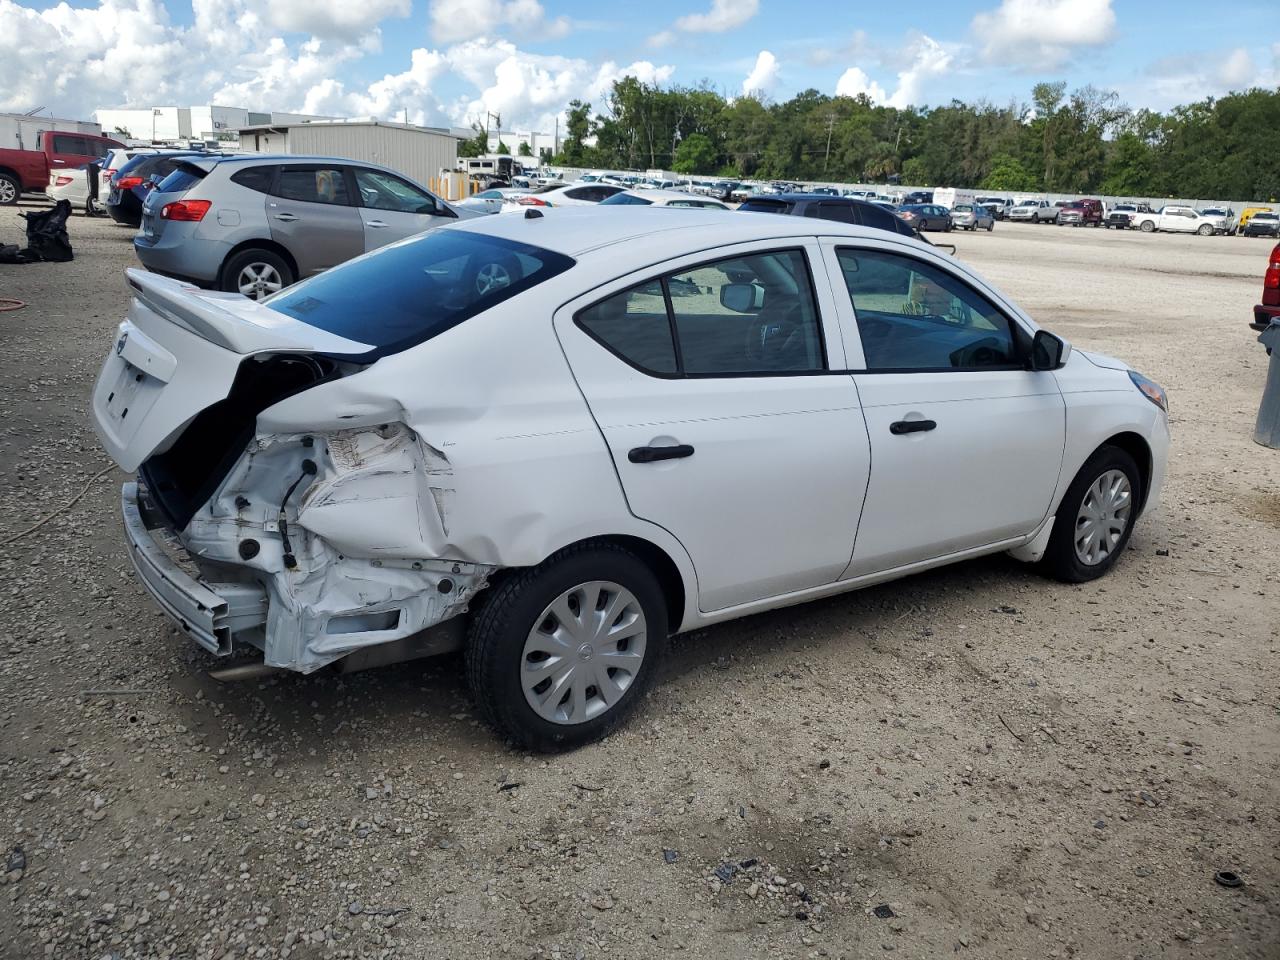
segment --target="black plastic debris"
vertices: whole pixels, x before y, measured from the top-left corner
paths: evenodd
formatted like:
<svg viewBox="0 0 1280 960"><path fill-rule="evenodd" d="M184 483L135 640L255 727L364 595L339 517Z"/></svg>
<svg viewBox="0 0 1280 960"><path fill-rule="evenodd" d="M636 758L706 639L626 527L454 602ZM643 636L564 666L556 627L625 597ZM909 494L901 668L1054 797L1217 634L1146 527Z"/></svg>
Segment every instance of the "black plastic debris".
<svg viewBox="0 0 1280 960"><path fill-rule="evenodd" d="M61 199L53 208L35 213L20 213L26 221L27 246L20 250L15 245L0 245L0 263L18 264L42 261L65 262L73 260L73 252L65 224L71 213L71 203Z"/></svg>
<svg viewBox="0 0 1280 960"><path fill-rule="evenodd" d="M662 852L664 862L668 864L675 863L679 857L679 852L673 849L664 848Z"/></svg>
<svg viewBox="0 0 1280 960"><path fill-rule="evenodd" d="M882 919L894 918L896 914L888 904L881 904L873 908L872 912L875 917Z"/></svg>
<svg viewBox="0 0 1280 960"><path fill-rule="evenodd" d="M730 883L738 871L739 867L735 864L726 862L719 865L714 871L715 876L724 884Z"/></svg>
<svg viewBox="0 0 1280 960"><path fill-rule="evenodd" d="M738 865L741 870L747 870L757 865L759 862L758 858L752 857L740 861Z"/></svg>
<svg viewBox="0 0 1280 960"><path fill-rule="evenodd" d="M1235 888L1243 885L1243 879L1237 874L1231 871L1217 871L1214 876L1215 882L1221 886L1228 888Z"/></svg>
<svg viewBox="0 0 1280 960"><path fill-rule="evenodd" d="M6 873L25 870L27 866L27 859L24 851L21 846L15 846L10 853L7 859L5 870Z"/></svg>
<svg viewBox="0 0 1280 960"><path fill-rule="evenodd" d="M809 919L809 915L806 911L800 910L801 911L796 911L794 915L796 920L802 921L806 921Z"/></svg>
<svg viewBox="0 0 1280 960"><path fill-rule="evenodd" d="M502 784L498 788L498 792L505 792L517 789L522 785L520 782L507 782Z"/></svg>

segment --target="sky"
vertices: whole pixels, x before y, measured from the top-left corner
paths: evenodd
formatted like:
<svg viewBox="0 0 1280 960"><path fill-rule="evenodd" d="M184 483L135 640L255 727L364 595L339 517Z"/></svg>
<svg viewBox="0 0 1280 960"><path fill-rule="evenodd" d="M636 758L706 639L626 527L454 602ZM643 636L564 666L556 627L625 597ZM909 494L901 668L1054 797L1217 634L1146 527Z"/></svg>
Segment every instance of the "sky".
<svg viewBox="0 0 1280 960"><path fill-rule="evenodd" d="M957 0L896 4L875 0L653 0L636 4L578 0L128 0L0 0L0 112L42 108L56 116L86 119L99 107L207 104L463 126L500 114L503 129L549 132L572 98L585 99L600 109L612 81L629 74L647 82L693 86L705 82L730 98L750 93L781 101L804 89L868 97L895 106L948 104L952 99L1026 102L1035 81L1064 79L1072 89L1088 83L1115 90L1129 106L1158 109L1254 86L1280 86L1280 23L1275 2L1187 0Z"/></svg>

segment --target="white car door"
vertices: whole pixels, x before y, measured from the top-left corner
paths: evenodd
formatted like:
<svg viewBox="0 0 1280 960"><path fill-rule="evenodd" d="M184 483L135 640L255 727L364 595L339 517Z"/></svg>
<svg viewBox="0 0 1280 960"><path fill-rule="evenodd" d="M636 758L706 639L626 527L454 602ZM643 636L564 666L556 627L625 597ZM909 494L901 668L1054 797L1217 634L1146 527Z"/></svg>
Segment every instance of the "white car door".
<svg viewBox="0 0 1280 960"><path fill-rule="evenodd" d="M555 327L574 374L608 446L632 514L662 526L681 541L695 564L700 609L708 612L835 581L848 566L869 471L869 443L856 391L846 370L831 291L815 240L746 244L701 257L686 257L618 280L557 311Z"/></svg>
<svg viewBox="0 0 1280 960"><path fill-rule="evenodd" d="M360 215L363 226L365 252L455 220L457 215L435 197L402 179L386 172L368 168L352 167L360 203Z"/></svg>
<svg viewBox="0 0 1280 960"><path fill-rule="evenodd" d="M853 326L844 341L861 345L862 357L850 358L869 433L873 466L848 578L878 572L1032 534L1045 518L1059 477L1065 444L1065 403L1053 373L1028 371L1023 360L1031 338L991 291L979 289L975 280L960 275L943 257L890 241L823 240L829 272L842 277L847 294L843 307Z"/></svg>

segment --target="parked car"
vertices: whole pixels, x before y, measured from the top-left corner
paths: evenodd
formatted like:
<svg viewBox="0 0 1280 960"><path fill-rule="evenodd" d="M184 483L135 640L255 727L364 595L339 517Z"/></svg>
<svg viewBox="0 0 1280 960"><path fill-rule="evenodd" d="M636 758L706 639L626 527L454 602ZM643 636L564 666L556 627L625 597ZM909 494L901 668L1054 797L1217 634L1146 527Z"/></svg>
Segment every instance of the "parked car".
<svg viewBox="0 0 1280 960"><path fill-rule="evenodd" d="M934 201L934 195L933 191L914 191L906 194L903 199L901 206L912 205L932 204Z"/></svg>
<svg viewBox="0 0 1280 960"><path fill-rule="evenodd" d="M995 218L985 206L975 203L958 203L951 209L951 218L955 228L973 231L984 229L989 232L994 229Z"/></svg>
<svg viewBox="0 0 1280 960"><path fill-rule="evenodd" d="M1263 212L1275 212L1271 207L1251 206L1243 209L1241 213L1237 227L1237 235L1244 234L1245 229L1252 218L1256 215Z"/></svg>
<svg viewBox="0 0 1280 960"><path fill-rule="evenodd" d="M150 270L221 290L238 292L259 300L294 283L373 249L459 219L485 216L478 211L456 209L409 179L388 168L341 159L289 155L245 154L180 158L177 169L147 196L134 246L139 259Z"/></svg>
<svg viewBox="0 0 1280 960"><path fill-rule="evenodd" d="M122 145L112 138L58 131L42 131L38 136L38 150L26 150L0 148L0 205L15 205L23 192L44 192L49 183L51 173L83 166L89 163L100 163L111 149Z"/></svg>
<svg viewBox="0 0 1280 960"><path fill-rule="evenodd" d="M593 183L576 183L560 186L555 186L522 196L516 201L524 206L553 207L594 205L626 189L626 186L601 181Z"/></svg>
<svg viewBox="0 0 1280 960"><path fill-rule="evenodd" d="M996 220L1006 220L1013 206L1012 198L990 197L977 197L975 203L984 207Z"/></svg>
<svg viewBox="0 0 1280 960"><path fill-rule="evenodd" d="M726 211L731 208L717 200L675 190L647 189L643 191L626 190L615 194L600 202L602 206L643 206L647 205L665 207L713 209Z"/></svg>
<svg viewBox="0 0 1280 960"><path fill-rule="evenodd" d="M1058 215L1058 209L1045 200L1026 199L1018 202L1010 211L1008 215L1009 220L1035 223L1056 222Z"/></svg>
<svg viewBox="0 0 1280 960"><path fill-rule="evenodd" d="M1139 214L1132 218L1131 225L1145 233L1157 231L1194 233L1203 236L1211 236L1218 232L1217 221L1205 217L1192 207L1181 205L1166 205L1156 213Z"/></svg>
<svg viewBox="0 0 1280 960"><path fill-rule="evenodd" d="M517 204L518 198L528 195L531 191L527 188L496 188L488 190L484 190L456 203L456 208L469 210L474 209L486 214L493 214L513 209Z"/></svg>
<svg viewBox="0 0 1280 960"><path fill-rule="evenodd" d="M1214 224L1216 233L1224 235L1233 235L1236 230L1236 220L1234 210L1227 208L1212 207L1200 209L1199 214Z"/></svg>
<svg viewBox="0 0 1280 960"><path fill-rule="evenodd" d="M951 213L946 207L934 204L904 204L898 208L897 216L919 231L937 231L948 232L952 230L954 225Z"/></svg>
<svg viewBox="0 0 1280 960"><path fill-rule="evenodd" d="M1280 243L1271 250L1264 278L1262 302L1255 306L1253 320L1250 325L1254 330L1261 331L1267 328L1272 321L1280 320ZM1255 214L1255 218L1262 214Z"/></svg>
<svg viewBox="0 0 1280 960"><path fill-rule="evenodd" d="M855 199L803 193L751 197L739 206L738 211L749 213L774 213L856 224L906 236L916 235L915 227L902 218L878 205Z"/></svg>
<svg viewBox="0 0 1280 960"><path fill-rule="evenodd" d="M569 209L556 216L482 216L364 256L260 303L212 294L134 269L127 274L134 302L111 338L92 399L94 424L110 457L138 478L122 488L123 533L140 581L185 635L217 656L261 651L266 665L308 673L351 656L357 665L464 647L467 678L484 717L519 746L543 750L570 748L606 735L636 706L658 674L669 635L1003 550L1070 584L1101 577L1122 557L1138 517L1159 501L1169 439L1165 391L1118 360L1071 349L970 269L916 240L820 219L685 211L678 231L663 211Z"/></svg>
<svg viewBox="0 0 1280 960"><path fill-rule="evenodd" d="M1068 202L1065 206L1060 208L1057 221L1059 225L1100 227L1104 219L1103 205L1100 200L1087 198Z"/></svg>
<svg viewBox="0 0 1280 960"><path fill-rule="evenodd" d="M1151 207L1145 203L1123 202L1115 204L1108 214L1104 224L1109 229L1127 229L1131 227L1133 217L1140 214L1153 212Z"/></svg>
<svg viewBox="0 0 1280 960"><path fill-rule="evenodd" d="M79 211L88 216L100 215L102 211L99 200L98 187L98 164L89 164L78 167L51 172L45 194L51 200L55 202L65 199L71 204L73 211Z"/></svg>
<svg viewBox="0 0 1280 960"><path fill-rule="evenodd" d="M1252 216L1242 231L1245 236L1280 237L1280 214L1267 211L1259 211Z"/></svg>
<svg viewBox="0 0 1280 960"><path fill-rule="evenodd" d="M105 201L105 207L112 219L121 224L136 227L141 224L143 203L153 188L176 169L180 159L209 155L199 151L157 151L149 154L139 154L126 161L110 181L110 188Z"/></svg>
<svg viewBox="0 0 1280 960"><path fill-rule="evenodd" d="M111 181L128 160L143 154L149 154L153 155L162 152L159 148L119 147L110 150L101 163L99 195L105 199L110 190Z"/></svg>

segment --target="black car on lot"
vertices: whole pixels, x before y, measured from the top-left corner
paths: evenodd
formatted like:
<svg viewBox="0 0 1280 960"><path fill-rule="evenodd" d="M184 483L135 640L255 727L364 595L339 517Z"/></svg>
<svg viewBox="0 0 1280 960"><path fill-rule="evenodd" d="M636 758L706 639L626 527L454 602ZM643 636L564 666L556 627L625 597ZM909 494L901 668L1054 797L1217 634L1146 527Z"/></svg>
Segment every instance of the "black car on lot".
<svg viewBox="0 0 1280 960"><path fill-rule="evenodd" d="M943 206L934 204L905 204L898 209L898 216L919 231L937 231L948 232L952 230L954 226L949 209Z"/></svg>
<svg viewBox="0 0 1280 960"><path fill-rule="evenodd" d="M116 222L136 227L141 223L142 205L153 186L165 178L177 168L179 161L187 157L212 155L198 151L171 151L162 153L136 155L121 166L110 182L110 190L105 205L108 212Z"/></svg>
<svg viewBox="0 0 1280 960"><path fill-rule="evenodd" d="M916 232L911 225L883 207L869 202L850 198L811 193L791 193L750 197L739 206L738 211L777 213L851 223L884 230L906 236L915 236Z"/></svg>

